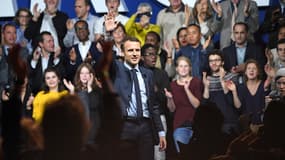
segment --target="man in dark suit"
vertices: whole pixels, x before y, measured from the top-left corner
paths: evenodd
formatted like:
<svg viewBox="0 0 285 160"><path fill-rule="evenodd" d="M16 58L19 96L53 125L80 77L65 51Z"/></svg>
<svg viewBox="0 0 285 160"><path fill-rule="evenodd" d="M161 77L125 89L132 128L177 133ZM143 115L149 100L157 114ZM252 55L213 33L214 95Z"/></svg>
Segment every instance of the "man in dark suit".
<svg viewBox="0 0 285 160"><path fill-rule="evenodd" d="M114 74L113 73L114 86L121 100L121 109L124 121L121 133L121 142L120 149L122 156L121 158L133 160L133 159L144 160L150 160L154 159L154 144L158 142L158 134L159 138L160 149L163 150L166 148L166 144L165 133L160 118L159 106L154 103L154 91L153 76L152 71L138 65L141 58L141 48L139 40L131 37L125 39L121 47L125 57L124 62L118 61L113 61L112 69Z"/></svg>
<svg viewBox="0 0 285 160"><path fill-rule="evenodd" d="M54 42L54 40L51 33L46 31L45 31L40 34L39 39L38 46L34 51L32 55L30 55L28 59L29 73L28 77L31 85L32 92L35 94L40 90L44 82L43 79L43 74L46 68L51 67L55 67L60 74L60 75L64 75L64 70L62 62L61 54L61 50L59 48L55 49Z"/></svg>
<svg viewBox="0 0 285 160"><path fill-rule="evenodd" d="M78 37L79 43L78 43L74 45L69 49L65 55L65 61L66 73L67 79L73 81L74 76L77 69L79 65L83 62L87 62L90 63L95 69L95 64L98 62L100 57L101 57L101 53L97 48L96 46L97 44L89 39L89 29L88 24L86 21L82 20L78 20L75 24L75 29L77 37Z"/></svg>
<svg viewBox="0 0 285 160"><path fill-rule="evenodd" d="M238 22L233 26L235 42L229 46L223 49L224 61L224 66L225 70L235 73L243 74L245 67L244 63L249 59L254 59L258 61L262 69L265 64L266 60L264 53L260 47L253 43L247 41L248 33L248 26L247 24L242 22ZM242 83L242 79L240 77L239 83Z"/></svg>

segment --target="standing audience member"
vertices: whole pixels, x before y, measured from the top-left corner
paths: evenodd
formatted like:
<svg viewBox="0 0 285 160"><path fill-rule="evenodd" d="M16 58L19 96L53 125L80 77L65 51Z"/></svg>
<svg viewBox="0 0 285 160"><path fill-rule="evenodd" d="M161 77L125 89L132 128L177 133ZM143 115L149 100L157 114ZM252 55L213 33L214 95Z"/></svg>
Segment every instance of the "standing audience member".
<svg viewBox="0 0 285 160"><path fill-rule="evenodd" d="M277 43L277 56L274 60L274 57L271 58L270 56L269 60L270 58L269 63L274 67L275 71L276 71L281 68L284 68L285 66L285 39L280 39L282 40L278 40Z"/></svg>
<svg viewBox="0 0 285 160"><path fill-rule="evenodd" d="M180 48L180 49L175 55L175 60L180 56L184 56L188 57L191 61L192 67L191 73L193 77L196 77L201 79L202 75L202 71L205 69L206 63L206 58L207 50L206 50L210 42L210 40L209 38L203 46L202 46L200 42L202 36L201 33L201 29L199 25L194 24L190 24L187 28L187 37L188 45L184 47Z"/></svg>
<svg viewBox="0 0 285 160"><path fill-rule="evenodd" d="M219 50L215 50L211 52L210 52L208 56L208 60L209 72L207 76L205 71L204 73L203 71L203 78L204 88L203 97L206 102L211 101L209 102L215 103L218 108L221 112L223 114L224 120L222 128L222 132L230 137L233 136L237 135L239 132L238 118L239 116L238 110L234 107L233 98L233 96L229 91L226 86L227 81L232 81L237 84L237 75L230 72L226 72L223 67L224 63L224 60L222 55Z"/></svg>
<svg viewBox="0 0 285 160"><path fill-rule="evenodd" d="M54 40L51 33L46 31L44 31L40 33L38 45L31 56L28 58L29 74L29 79L33 93L36 94L40 91L42 86L44 82L43 80L44 78L43 74L47 68L52 67L56 68L61 75L64 75L64 69L62 63L61 52L62 51L58 49L56 50L55 51Z"/></svg>
<svg viewBox="0 0 285 160"><path fill-rule="evenodd" d="M95 39L95 35L94 31L95 27L95 23L98 21L98 17L91 14L90 11L91 7L91 3L90 0L75 0L74 8L75 8L76 17L71 19L68 19L66 23L67 32L63 41L66 48L70 47L78 43L79 43L78 36L77 38L76 32L74 28L74 24L79 20L84 20L88 23L89 33L89 39L92 41L96 40Z"/></svg>
<svg viewBox="0 0 285 160"><path fill-rule="evenodd" d="M178 76L177 80L171 82L170 86L172 91L165 90L165 94L168 100L167 105L170 111L175 113L174 114L173 128L174 132L173 135L176 148L180 159L184 159L185 153L189 152L187 146L192 136L193 132L192 128L193 120L195 113L195 109L199 107L202 96L202 82L196 77L191 77L191 68L192 68L190 60L186 56L178 57L176 62L177 66L176 69Z"/></svg>
<svg viewBox="0 0 285 160"><path fill-rule="evenodd" d="M115 21L120 22L124 25L125 25L129 18L121 14L119 14L118 9L118 8L120 4L120 0L105 0L105 4L108 10L108 13L105 15L99 18L99 20L97 21L94 29L95 33L95 40L97 41L107 38L104 36L107 36L106 28L104 26L105 21L110 19L114 19Z"/></svg>
<svg viewBox="0 0 285 160"><path fill-rule="evenodd" d="M86 113L87 119L90 121L91 125L89 130L88 139L88 144L95 144L97 137L98 131L100 127L100 112L102 109L102 92L100 87L101 87L97 79L94 71L92 67L89 63L82 63L77 69L74 79L74 86L69 80L69 82L65 80L64 81L65 86L70 90L75 90L71 92L76 92L82 102Z"/></svg>
<svg viewBox="0 0 285 160"><path fill-rule="evenodd" d="M29 51L29 52L33 52L32 51L31 41L29 41L25 38L24 33L29 24L29 22L32 17L32 13L26 8L21 8L19 9L18 9L15 15L15 19L14 19L16 23L17 27L17 38L16 43L20 43L22 47L27 47Z"/></svg>
<svg viewBox="0 0 285 160"><path fill-rule="evenodd" d="M150 44L154 45L157 49L157 60L155 65L156 67L161 69L165 69L166 62L168 58L171 58L172 60L172 54L171 56L169 55L168 57L168 53L164 49L160 47L161 39L159 34L153 31L151 31L147 33L145 39L145 44Z"/></svg>
<svg viewBox="0 0 285 160"><path fill-rule="evenodd" d="M47 102L55 101L56 100L63 96L68 94L68 91L64 89L64 86L62 85L59 73L53 68L47 68L44 73L44 79L45 83L43 87L42 91L38 92L34 99L33 104L33 117L36 122L36 123L40 124L42 122L43 114L45 110L45 106Z"/></svg>
<svg viewBox="0 0 285 160"><path fill-rule="evenodd" d="M176 34L176 38L173 38L172 41L173 47L176 53L177 52L178 52L180 48L181 48L188 45L187 36L187 27L182 27L178 29Z"/></svg>
<svg viewBox="0 0 285 160"><path fill-rule="evenodd" d="M54 40L55 48L59 47L63 50L65 49L63 41L67 31L67 29L65 25L68 18L68 16L64 13L58 10L58 6L59 0L44 0L45 6L46 6L44 11L42 13L38 8L38 3L36 3L33 7L33 16L28 26L25 31L25 36L28 40L32 40L32 44L33 48L36 48L38 43L37 38L40 33L44 31L47 31L51 33Z"/></svg>
<svg viewBox="0 0 285 160"><path fill-rule="evenodd" d="M162 43L163 44L166 42L171 42L171 41L175 36L178 29L184 25L185 26L187 26L189 24L190 16L190 8L186 5L183 4L182 0L169 0L170 6L166 7L168 8L163 9L158 13L156 21L156 24L161 27L161 31Z"/></svg>
<svg viewBox="0 0 285 160"><path fill-rule="evenodd" d="M146 36L148 32L153 31L157 33L158 34L160 34L160 27L157 25L149 23L152 15L152 8L150 4L148 3L143 2L138 5L136 13L132 15L125 25L126 30L128 35L131 36L135 37L140 40L141 44L144 45ZM136 18L140 19L138 20L140 21L136 22Z"/></svg>
<svg viewBox="0 0 285 160"><path fill-rule="evenodd" d="M88 24L86 21L82 20L78 20L75 24L75 29L77 37L78 37L79 43L78 43L68 50L67 51L65 55L65 62L66 76L68 80L72 81L74 78L75 73L79 65L83 62L87 62L91 64L94 69L97 62L99 62L99 59L101 55L101 53L97 48L96 43L91 41L89 38L89 34Z"/></svg>
<svg viewBox="0 0 285 160"><path fill-rule="evenodd" d="M234 36L234 32L235 32L233 27L235 23L240 22L246 23L248 26L248 31L247 29L248 35L247 34L249 42L254 42L254 33L258 30L259 24L259 19L258 8L256 2L252 0L226 0L218 4L216 3L212 3L213 8L215 11L222 10L222 24L220 28L221 35L220 36L220 49L222 49L230 45L232 41L237 41Z"/></svg>
<svg viewBox="0 0 285 160"><path fill-rule="evenodd" d="M275 100L280 100L284 101L285 99L285 68L281 68L278 70L277 71L275 75L275 81L276 89L272 90L269 95L265 97L265 100L267 104L274 100L277 101Z"/></svg>
<svg viewBox="0 0 285 160"><path fill-rule="evenodd" d="M275 47L276 45L276 41L275 41L278 36L278 28L285 25L285 11L284 9L285 5L285 1L283 0L279 0L277 5L270 6L266 11L264 18L261 25L259 29L260 32L264 34L268 34L269 35L268 40L268 44L269 48Z"/></svg>
<svg viewBox="0 0 285 160"><path fill-rule="evenodd" d="M164 93L164 88L165 88L169 89L170 87L169 79L167 73L163 70L155 67L155 66L157 59L157 47L151 44L146 44L142 46L141 50L142 56L143 66L149 69L153 72L154 91L156 99L159 105L160 115L160 117L165 131L166 133L168 129L167 125L169 125L168 122L170 122L169 118L169 112L167 108L167 99ZM154 159L157 160L164 160L166 159L166 155L165 151L160 151L159 149L159 145L155 145Z"/></svg>
<svg viewBox="0 0 285 160"><path fill-rule="evenodd" d="M249 59L253 59L259 62L260 66L263 68L266 62L266 59L264 53L259 46L251 42L247 39L249 32L249 27L246 23L240 22L238 22L233 26L235 41L234 43L230 45L223 49L223 53L224 59L225 65L224 63L225 70L229 71L233 73L237 73L240 74L239 81L239 83L243 83L242 75L245 70L244 65L245 61Z"/></svg>
<svg viewBox="0 0 285 160"><path fill-rule="evenodd" d="M124 55L121 49L121 45L126 36L126 32L125 28L123 24L119 22L116 27L111 33L113 38L114 43L113 48L113 52L115 55L117 60L118 59L119 59L123 61L124 57Z"/></svg>
<svg viewBox="0 0 285 160"><path fill-rule="evenodd" d="M221 25L222 9L218 7L221 7L219 6L216 8L219 10L214 10L212 9L210 0L197 0L195 3L193 10L193 20L190 20L190 23L194 23L199 24L199 26L201 27L201 31L202 37L201 42L203 45L208 38L208 37L212 37L218 32L219 28ZM209 47L214 48L214 44L212 42Z"/></svg>

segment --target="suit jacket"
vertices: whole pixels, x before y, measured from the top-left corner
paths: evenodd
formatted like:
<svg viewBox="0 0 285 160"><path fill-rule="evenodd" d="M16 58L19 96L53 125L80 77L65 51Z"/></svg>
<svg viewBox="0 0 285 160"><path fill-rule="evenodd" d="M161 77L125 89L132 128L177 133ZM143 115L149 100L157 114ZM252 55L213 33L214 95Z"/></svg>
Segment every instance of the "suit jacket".
<svg viewBox="0 0 285 160"><path fill-rule="evenodd" d="M114 86L117 92L120 97L121 103L121 108L122 114L123 116L127 116L127 108L131 106L129 106L129 101L131 101L132 86L132 82L130 70L125 67L123 62L122 62L115 60L112 66L112 70L114 70L113 80L114 82ZM156 144L158 141L158 132L164 130L162 124L160 117L160 114L159 107L155 101L154 93L153 72L141 66L140 65L139 69L142 74L146 88L147 97L148 97L147 103L148 109L152 123L153 133Z"/></svg>
<svg viewBox="0 0 285 160"><path fill-rule="evenodd" d="M59 45L63 51L65 47L64 46L63 40L67 32L67 30L66 25L65 25L68 18L67 14L64 13L60 11L57 11L55 16L52 19L53 24L57 33L58 41L59 41ZM29 40L32 40L32 45L34 49L37 46L38 42L37 38L40 33L40 31L44 15L44 13L41 13L40 17L39 17L37 22L36 22L31 19L27 28L24 33L25 37Z"/></svg>
<svg viewBox="0 0 285 160"><path fill-rule="evenodd" d="M66 73L66 78L69 80L73 81L74 76L77 69L80 64L84 62L84 61L81 56L79 48L79 44L75 44L77 45L73 45L73 47L69 48L65 54L64 56L64 60ZM96 43L92 42L91 42L91 45L89 49L89 53L91 54L92 59L91 64L95 70L95 66L99 61L102 54L98 49L97 50ZM72 48L76 49L75 50L76 56L75 64L74 64L70 62L69 53Z"/></svg>
<svg viewBox="0 0 285 160"><path fill-rule="evenodd" d="M253 34L258 30L259 26L258 9L257 5L255 1L249 0L249 7L248 11L249 15L248 17L245 17L243 10L245 5L243 0L240 0L238 6L238 13L235 22L244 22L248 24L249 30L249 34L248 38L252 41L254 40ZM233 7L231 1L232 0L226 0L222 2L221 3L223 17L222 15L222 22L220 40L220 48L222 49L230 45L231 41L231 37L232 23L231 25L232 19Z"/></svg>
<svg viewBox="0 0 285 160"><path fill-rule="evenodd" d="M33 55L30 55L28 59L28 63L29 75L28 74L29 81L32 91L34 94L35 95L40 91L42 86L44 82L44 74L42 70L42 58L40 57L36 65L36 68L34 68L31 66L31 62L33 57ZM64 69L61 58L60 61L58 64L54 64L54 53L51 53L49 57L48 64L47 68L52 67L54 67L59 73L62 77L65 73Z"/></svg>
<svg viewBox="0 0 285 160"><path fill-rule="evenodd" d="M253 43L248 42L247 45L245 53L244 62L249 59L253 59L257 61L258 61L259 64L262 70L266 62L266 58L263 51L262 52L261 48ZM233 44L223 49L224 62L224 66L225 70L230 71L232 67L238 65L237 60L237 55L236 48L235 44Z"/></svg>

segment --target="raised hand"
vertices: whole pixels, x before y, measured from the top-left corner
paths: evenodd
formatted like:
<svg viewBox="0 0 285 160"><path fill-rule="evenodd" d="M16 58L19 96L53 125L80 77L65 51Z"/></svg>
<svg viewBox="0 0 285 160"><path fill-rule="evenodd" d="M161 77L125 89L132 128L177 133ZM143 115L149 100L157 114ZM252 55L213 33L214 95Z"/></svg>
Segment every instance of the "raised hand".
<svg viewBox="0 0 285 160"><path fill-rule="evenodd" d="M191 15L191 12L188 5L185 5L184 13L185 17L184 25L187 26L189 24Z"/></svg>
<svg viewBox="0 0 285 160"><path fill-rule="evenodd" d="M236 86L234 82L230 80L229 80L225 82L225 85L228 89L229 90L233 92L234 91L236 91Z"/></svg>
<svg viewBox="0 0 285 160"><path fill-rule="evenodd" d="M33 53L33 59L34 61L38 61L41 55L41 49L42 48L38 47L37 48Z"/></svg>
<svg viewBox="0 0 285 160"><path fill-rule="evenodd" d="M117 27L118 23L119 22L115 21L115 17L114 16L110 16L109 14L105 15L104 14L105 23L104 23L106 31L108 32L112 31Z"/></svg>
<svg viewBox="0 0 285 160"><path fill-rule="evenodd" d="M54 53L54 58L59 58L59 57L61 53L61 48L60 47L56 47Z"/></svg>
<svg viewBox="0 0 285 160"><path fill-rule="evenodd" d="M273 55L270 49L268 48L266 48L265 51L265 55L267 59L267 63L271 65L273 64Z"/></svg>
<svg viewBox="0 0 285 160"><path fill-rule="evenodd" d="M66 79L63 79L63 82L65 86L69 91L71 94L74 94L75 88L73 84L72 85L71 81L67 81Z"/></svg>
<svg viewBox="0 0 285 160"><path fill-rule="evenodd" d="M68 30L72 30L74 27L74 22L70 19L68 19L66 23L66 27Z"/></svg>
<svg viewBox="0 0 285 160"><path fill-rule="evenodd" d="M249 0L244 0L244 7L243 11L245 16L248 17L249 15L248 10L249 12Z"/></svg>
<svg viewBox="0 0 285 160"><path fill-rule="evenodd" d="M172 93L165 88L164 87L165 96L170 99L173 98L173 97Z"/></svg>
<svg viewBox="0 0 285 160"><path fill-rule="evenodd" d="M221 17L222 15L222 8L220 4L215 2L215 0L211 0L211 5L213 9L218 15L218 17Z"/></svg>
<svg viewBox="0 0 285 160"><path fill-rule="evenodd" d="M210 82L207 77L206 72L201 73L203 74L203 80L202 78L204 86L205 88L209 88Z"/></svg>
<svg viewBox="0 0 285 160"><path fill-rule="evenodd" d="M41 13L41 11L42 10L38 9L38 5L40 4L36 3L33 7L33 16L32 20L36 22L38 19Z"/></svg>
<svg viewBox="0 0 285 160"><path fill-rule="evenodd" d="M207 48L211 42L211 36L208 36L208 37L204 44L203 45L203 49L207 49Z"/></svg>
<svg viewBox="0 0 285 160"><path fill-rule="evenodd" d="M93 73L90 73L90 77L88 81L87 82L87 86L88 92L91 92L92 90L92 85L94 81L94 77Z"/></svg>
<svg viewBox="0 0 285 160"><path fill-rule="evenodd" d="M32 109L31 106L33 102L34 98L33 94L31 94L28 99L27 104L26 102L27 109L30 109L28 110Z"/></svg>

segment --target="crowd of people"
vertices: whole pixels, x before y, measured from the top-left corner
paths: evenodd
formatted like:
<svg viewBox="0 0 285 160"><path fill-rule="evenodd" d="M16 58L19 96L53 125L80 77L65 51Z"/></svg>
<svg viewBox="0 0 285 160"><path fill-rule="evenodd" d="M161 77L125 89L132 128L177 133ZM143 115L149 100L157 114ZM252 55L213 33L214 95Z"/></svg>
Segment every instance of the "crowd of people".
<svg viewBox="0 0 285 160"><path fill-rule="evenodd" d="M259 12L256 2L252 0L225 0L217 3L213 0L197 0L193 8L189 7L180 0L169 0L170 5L153 15L151 3L142 2L137 7L137 11L128 17L118 12L120 0L104 0L108 12L100 18L91 14L91 0L74 0L74 10L77 16L72 18L58 9L59 0L44 0L45 9L41 12L36 3L31 13L27 8L22 8L17 11L13 21L3 24L1 28L0 69L1 116L0 159L8 160L31 159L39 160L64 159L75 160L84 159L164 160L169 159L188 160L229 160L252 159L280 160L285 158L285 132L282 126L284 120L285 97L285 0L280 0L278 5L268 8L263 22L259 24ZM261 42L259 35L269 35L268 42ZM155 25L150 22L151 16L157 16ZM218 42L213 39L214 35L219 35Z"/></svg>

